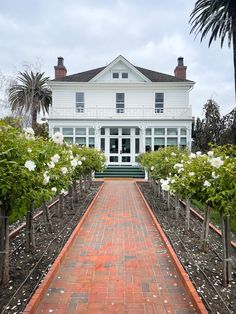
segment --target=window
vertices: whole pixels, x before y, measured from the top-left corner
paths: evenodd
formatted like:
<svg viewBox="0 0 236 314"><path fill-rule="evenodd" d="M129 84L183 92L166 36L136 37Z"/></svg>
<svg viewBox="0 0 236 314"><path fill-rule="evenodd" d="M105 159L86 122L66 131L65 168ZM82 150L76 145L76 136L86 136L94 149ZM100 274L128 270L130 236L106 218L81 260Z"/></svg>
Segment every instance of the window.
<svg viewBox="0 0 236 314"><path fill-rule="evenodd" d="M181 128L180 130L180 134L183 135L187 135L187 129L185 128Z"/></svg>
<svg viewBox="0 0 236 314"><path fill-rule="evenodd" d="M78 139L77 137L75 141L78 146L86 146L86 137L78 137Z"/></svg>
<svg viewBox="0 0 236 314"><path fill-rule="evenodd" d="M130 128L122 128L122 135L130 135Z"/></svg>
<svg viewBox="0 0 236 314"><path fill-rule="evenodd" d="M158 150L160 147L165 147L165 138L161 138L162 137L158 138L154 138L154 151Z"/></svg>
<svg viewBox="0 0 236 314"><path fill-rule="evenodd" d="M101 128L101 135L105 135L105 128Z"/></svg>
<svg viewBox="0 0 236 314"><path fill-rule="evenodd" d="M145 133L147 135L151 135L152 133L152 129L150 128L146 128Z"/></svg>
<svg viewBox="0 0 236 314"><path fill-rule="evenodd" d="M110 128L110 135L118 135L118 128Z"/></svg>
<svg viewBox="0 0 236 314"><path fill-rule="evenodd" d="M152 142L152 138L148 138L150 137L146 138L145 139L145 150L146 152L150 152L151 150Z"/></svg>
<svg viewBox="0 0 236 314"><path fill-rule="evenodd" d="M54 127L53 130L53 134L57 133L55 132L60 132L60 128L56 127Z"/></svg>
<svg viewBox="0 0 236 314"><path fill-rule="evenodd" d="M115 79L119 79L119 73L117 72L113 72L113 78Z"/></svg>
<svg viewBox="0 0 236 314"><path fill-rule="evenodd" d="M180 140L180 145L182 146L186 146L187 144L187 139L185 137L181 137Z"/></svg>
<svg viewBox="0 0 236 314"><path fill-rule="evenodd" d="M163 113L164 109L164 93L155 93L155 113Z"/></svg>
<svg viewBox="0 0 236 314"><path fill-rule="evenodd" d="M105 138L101 138L101 151L104 152L105 152Z"/></svg>
<svg viewBox="0 0 236 314"><path fill-rule="evenodd" d="M139 128L135 128L135 135L140 135L140 129Z"/></svg>
<svg viewBox="0 0 236 314"><path fill-rule="evenodd" d="M177 138L167 138L167 146L177 146Z"/></svg>
<svg viewBox="0 0 236 314"><path fill-rule="evenodd" d="M84 112L84 93L82 92L76 92L76 112L82 112L80 113Z"/></svg>
<svg viewBox="0 0 236 314"><path fill-rule="evenodd" d="M90 148L94 148L95 146L95 138L93 137L89 137L89 146Z"/></svg>
<svg viewBox="0 0 236 314"><path fill-rule="evenodd" d="M93 128L89 128L89 135L95 135L95 129Z"/></svg>
<svg viewBox="0 0 236 314"><path fill-rule="evenodd" d="M171 136L175 135L178 135L178 129L176 128L167 128L167 135Z"/></svg>
<svg viewBox="0 0 236 314"><path fill-rule="evenodd" d="M86 128L76 128L75 130L75 134L80 136L81 135L86 135Z"/></svg>
<svg viewBox="0 0 236 314"><path fill-rule="evenodd" d="M73 128L64 128L63 127L62 132L64 136L72 135L73 137Z"/></svg>
<svg viewBox="0 0 236 314"><path fill-rule="evenodd" d="M158 135L157 136L161 135L165 135L165 128L154 128L154 135Z"/></svg>
<svg viewBox="0 0 236 314"><path fill-rule="evenodd" d="M140 142L139 138L136 138L135 141L135 154L138 154L140 151Z"/></svg>
<svg viewBox="0 0 236 314"><path fill-rule="evenodd" d="M122 79L128 79L128 73L127 72L123 72L122 75Z"/></svg>
<svg viewBox="0 0 236 314"><path fill-rule="evenodd" d="M125 94L123 93L116 93L116 112L119 113L124 113L125 99Z"/></svg>

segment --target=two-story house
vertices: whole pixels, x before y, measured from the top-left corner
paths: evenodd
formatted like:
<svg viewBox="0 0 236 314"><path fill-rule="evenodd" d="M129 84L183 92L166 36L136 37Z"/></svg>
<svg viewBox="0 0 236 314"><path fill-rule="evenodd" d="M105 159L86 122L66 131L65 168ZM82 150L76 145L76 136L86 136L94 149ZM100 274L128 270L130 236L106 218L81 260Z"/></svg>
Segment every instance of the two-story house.
<svg viewBox="0 0 236 314"><path fill-rule="evenodd" d="M52 92L52 105L49 115L49 131L51 135L57 131L61 132L68 143L75 143L79 145L86 145L104 151L109 165L135 165L139 153L147 151L156 150L160 147L175 145L191 147L191 134L192 112L189 102L189 91L193 88L194 82L186 79L186 68L182 56L178 58L176 67L173 76L140 67L132 64L122 56L118 56L115 60L106 66L71 75L67 75L63 57L58 57L58 63L55 67L55 78L49 82Z"/></svg>

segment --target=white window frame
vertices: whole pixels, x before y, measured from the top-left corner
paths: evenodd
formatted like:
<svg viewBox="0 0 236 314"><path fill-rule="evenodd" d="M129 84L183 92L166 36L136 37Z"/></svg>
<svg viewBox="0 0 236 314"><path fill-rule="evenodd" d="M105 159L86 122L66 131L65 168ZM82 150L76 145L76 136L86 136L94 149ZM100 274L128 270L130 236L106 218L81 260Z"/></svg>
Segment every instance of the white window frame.
<svg viewBox="0 0 236 314"><path fill-rule="evenodd" d="M159 93L161 92L156 92L155 95L155 113L163 113L164 111L164 93L163 92ZM159 101L158 99L157 101L157 97L158 93L160 95L162 95L163 99L163 100Z"/></svg>
<svg viewBox="0 0 236 314"><path fill-rule="evenodd" d="M116 95L116 113L124 113L125 111L125 93L121 92L117 92ZM123 101L119 101L118 98L118 94L123 94L124 96ZM122 106L123 104L123 107L118 107L121 106Z"/></svg>
<svg viewBox="0 0 236 314"><path fill-rule="evenodd" d="M84 102L85 97L84 92L77 92L76 91L75 96L76 112L80 113L84 113L85 105L85 100ZM79 94L83 95L83 101L77 101L77 95Z"/></svg>

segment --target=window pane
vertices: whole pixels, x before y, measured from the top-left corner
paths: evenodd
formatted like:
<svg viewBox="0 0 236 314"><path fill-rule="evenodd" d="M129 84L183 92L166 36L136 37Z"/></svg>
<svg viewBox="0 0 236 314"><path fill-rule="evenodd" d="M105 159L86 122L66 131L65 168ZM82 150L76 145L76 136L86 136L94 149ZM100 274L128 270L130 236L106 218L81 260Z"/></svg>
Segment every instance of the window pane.
<svg viewBox="0 0 236 314"><path fill-rule="evenodd" d="M140 151L140 140L136 138L135 141L135 152L137 155Z"/></svg>
<svg viewBox="0 0 236 314"><path fill-rule="evenodd" d="M157 103L158 102L162 102L163 104L164 100L164 93L155 93L155 102Z"/></svg>
<svg viewBox="0 0 236 314"><path fill-rule="evenodd" d="M183 136L180 140L180 145L184 145L184 147L187 143L187 139L184 137Z"/></svg>
<svg viewBox="0 0 236 314"><path fill-rule="evenodd" d="M126 72L122 73L122 78L126 78L127 79L128 78L128 74L129 73Z"/></svg>
<svg viewBox="0 0 236 314"><path fill-rule="evenodd" d="M64 137L64 141L69 144L73 144L73 137Z"/></svg>
<svg viewBox="0 0 236 314"><path fill-rule="evenodd" d="M145 138L145 151L147 152L151 151L151 138Z"/></svg>
<svg viewBox="0 0 236 314"><path fill-rule="evenodd" d="M60 132L60 128L53 128L53 134L57 133L55 132Z"/></svg>
<svg viewBox="0 0 236 314"><path fill-rule="evenodd" d="M105 128L101 128L101 135L105 135Z"/></svg>
<svg viewBox="0 0 236 314"><path fill-rule="evenodd" d="M154 151L158 150L160 147L165 147L165 138L154 138Z"/></svg>
<svg viewBox="0 0 236 314"><path fill-rule="evenodd" d="M167 138L167 146L176 146L177 144L177 138Z"/></svg>
<svg viewBox="0 0 236 314"><path fill-rule="evenodd" d="M118 139L116 138L111 138L110 141L110 153L117 154L118 152Z"/></svg>
<svg viewBox="0 0 236 314"><path fill-rule="evenodd" d="M75 141L77 145L78 144L80 146L85 145L86 147L86 137L77 137Z"/></svg>
<svg viewBox="0 0 236 314"><path fill-rule="evenodd" d="M73 128L63 128L62 131L63 135L73 135Z"/></svg>
<svg viewBox="0 0 236 314"><path fill-rule="evenodd" d="M124 93L116 93L116 102L124 102Z"/></svg>
<svg viewBox="0 0 236 314"><path fill-rule="evenodd" d="M183 135L187 135L187 129L185 128L181 128L180 130L180 134Z"/></svg>
<svg viewBox="0 0 236 314"><path fill-rule="evenodd" d="M119 78L119 73L118 72L114 72L113 74L113 78Z"/></svg>
<svg viewBox="0 0 236 314"><path fill-rule="evenodd" d="M147 135L151 135L151 128L146 128L145 133Z"/></svg>
<svg viewBox="0 0 236 314"><path fill-rule="evenodd" d="M118 156L110 156L110 162L118 162Z"/></svg>
<svg viewBox="0 0 236 314"><path fill-rule="evenodd" d="M154 131L154 135L165 135L165 128L155 128Z"/></svg>
<svg viewBox="0 0 236 314"><path fill-rule="evenodd" d="M86 135L86 128L76 128L75 130L75 134L78 135Z"/></svg>
<svg viewBox="0 0 236 314"><path fill-rule="evenodd" d="M90 148L94 148L95 146L95 138L93 137L89 137L89 146Z"/></svg>
<svg viewBox="0 0 236 314"><path fill-rule="evenodd" d="M122 162L130 162L130 157L128 156L122 156Z"/></svg>
<svg viewBox="0 0 236 314"><path fill-rule="evenodd" d="M105 138L101 138L101 151L103 151L104 153L105 149Z"/></svg>
<svg viewBox="0 0 236 314"><path fill-rule="evenodd" d="M93 128L89 128L89 135L95 135L95 129Z"/></svg>
<svg viewBox="0 0 236 314"><path fill-rule="evenodd" d="M155 93L155 113L163 113L164 103L164 93Z"/></svg>
<svg viewBox="0 0 236 314"><path fill-rule="evenodd" d="M176 128L167 128L167 135L178 135L178 129Z"/></svg>
<svg viewBox="0 0 236 314"><path fill-rule="evenodd" d="M82 92L76 92L76 103L84 103L84 93Z"/></svg>
<svg viewBox="0 0 236 314"><path fill-rule="evenodd" d="M110 135L118 135L118 128L110 128Z"/></svg>
<svg viewBox="0 0 236 314"><path fill-rule="evenodd" d="M140 129L139 128L135 128L135 135L140 135Z"/></svg>
<svg viewBox="0 0 236 314"><path fill-rule="evenodd" d="M123 139L122 137L122 153L128 153L126 154L130 153L130 139L126 138L128 139Z"/></svg>
<svg viewBox="0 0 236 314"><path fill-rule="evenodd" d="M130 135L130 128L122 128L122 135Z"/></svg>

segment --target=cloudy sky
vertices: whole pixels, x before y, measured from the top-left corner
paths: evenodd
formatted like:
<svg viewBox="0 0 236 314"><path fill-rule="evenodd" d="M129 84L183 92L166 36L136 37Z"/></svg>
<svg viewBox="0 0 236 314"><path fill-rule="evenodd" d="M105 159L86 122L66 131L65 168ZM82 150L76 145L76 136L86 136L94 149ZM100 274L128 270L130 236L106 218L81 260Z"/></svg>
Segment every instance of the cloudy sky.
<svg viewBox="0 0 236 314"><path fill-rule="evenodd" d="M196 82L190 97L194 115L201 115L203 106L209 98L213 98L220 106L222 115L227 113L234 108L233 61L232 50L226 46L221 50L219 41L213 44L209 50L207 41L200 43L200 39L190 35L189 16L194 6L195 0L55 0L8 0L10 1L0 0L1 7L0 16L0 75L16 76L18 71L24 70L26 64L42 71L53 79L54 71L53 66L57 63L57 56L63 56L69 75L78 72L106 65L120 54L136 65L172 75L176 64L177 57L183 56L187 71L187 78Z"/></svg>

